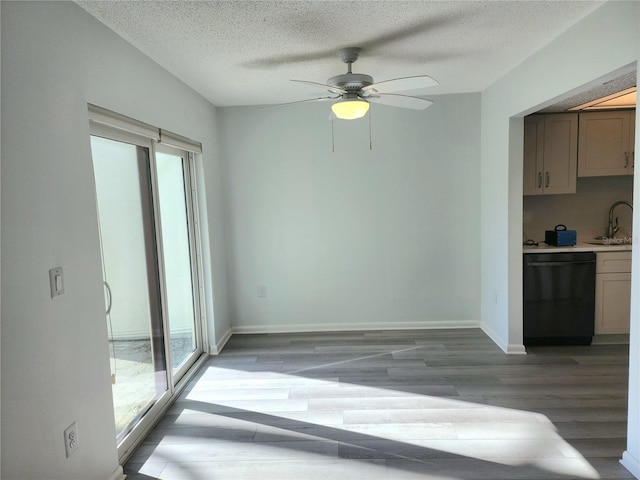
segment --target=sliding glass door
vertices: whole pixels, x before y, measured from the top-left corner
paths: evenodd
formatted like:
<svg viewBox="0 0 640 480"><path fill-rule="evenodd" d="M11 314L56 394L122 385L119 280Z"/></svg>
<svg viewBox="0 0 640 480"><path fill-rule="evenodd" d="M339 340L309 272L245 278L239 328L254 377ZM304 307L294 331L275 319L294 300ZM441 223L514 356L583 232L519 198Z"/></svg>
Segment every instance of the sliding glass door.
<svg viewBox="0 0 640 480"><path fill-rule="evenodd" d="M195 209L191 184L191 158L186 151L164 146L144 137L99 126L92 126L91 142L103 268L107 326L108 330L116 432L119 443L151 412L165 404L180 379L203 352L198 295L197 245L195 231Z"/></svg>
<svg viewBox="0 0 640 480"><path fill-rule="evenodd" d="M173 377L180 377L192 362L194 355L199 354L197 341L200 333L195 295L197 278L195 264L192 259L196 257L196 246L190 220L195 217L190 200L191 190L190 164L187 152L164 146L157 145L155 157L161 230L163 243L162 247L169 334L170 341L169 346Z"/></svg>
<svg viewBox="0 0 640 480"><path fill-rule="evenodd" d="M117 436L121 437L126 431L168 389L158 269L156 237L151 189L150 145L138 145L92 136L91 141L102 252L104 286L107 297L107 319L110 344L113 392Z"/></svg>

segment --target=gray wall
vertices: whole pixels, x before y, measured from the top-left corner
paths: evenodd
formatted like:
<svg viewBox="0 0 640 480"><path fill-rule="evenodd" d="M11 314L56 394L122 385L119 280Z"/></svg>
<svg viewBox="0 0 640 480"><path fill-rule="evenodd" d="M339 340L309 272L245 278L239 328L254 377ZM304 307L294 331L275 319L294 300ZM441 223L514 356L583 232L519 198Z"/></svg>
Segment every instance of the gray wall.
<svg viewBox="0 0 640 480"><path fill-rule="evenodd" d="M256 108L220 108L220 139L225 191L227 241L229 252L230 306L234 331L257 331L469 326L479 326L479 148L479 93L433 97L436 103L423 112L372 105L372 151L369 147L368 121L335 121L335 150L332 154L329 105L320 103L263 110ZM266 285L267 297L258 299L258 286Z"/></svg>
<svg viewBox="0 0 640 480"><path fill-rule="evenodd" d="M205 154L200 168L206 189L207 218L212 248L209 258L208 291L217 290L215 312L209 297L209 314L215 313L217 327L227 331L225 254L217 157L216 108L71 2L2 2L2 351L2 479L108 479L118 468L113 416L94 186L88 128L87 101L202 142ZM52 300L49 294L48 269L64 266L66 295ZM77 420L80 447L69 459L65 458L63 430ZM217 336L212 324L211 341L215 344Z"/></svg>

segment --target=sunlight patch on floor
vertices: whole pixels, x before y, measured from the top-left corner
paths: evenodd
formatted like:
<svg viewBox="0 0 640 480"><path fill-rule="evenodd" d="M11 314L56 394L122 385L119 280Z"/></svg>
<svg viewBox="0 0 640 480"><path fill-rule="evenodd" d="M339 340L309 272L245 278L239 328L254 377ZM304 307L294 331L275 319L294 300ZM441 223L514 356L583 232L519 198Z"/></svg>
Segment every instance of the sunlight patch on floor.
<svg viewBox="0 0 640 480"><path fill-rule="evenodd" d="M207 367L186 397L186 401L205 402L215 407L209 414L225 418L224 407L266 415L264 419L273 418L288 419L306 425L325 427L327 431L301 433L285 426L260 425L260 415L252 422L258 423L258 432L280 431L283 437L291 437L291 441L318 440L358 445L358 440L351 442L349 436L332 438L332 432L351 432L367 440L388 439L398 443L498 464L514 466L533 465L540 469L574 478L599 479L597 471L568 443L558 433L552 422L543 414L446 398L405 392L393 389L341 383L337 378L317 378L301 377L302 370L293 375L271 372L244 371L219 367ZM246 446L248 456L272 446L248 442ZM341 420L334 417L331 422L324 423L319 420L322 415L333 411L344 412ZM186 406L183 421L188 422L189 415L199 412ZM304 399L306 390L313 390L313 400ZM453 480L445 475L429 477L434 479ZM282 442L274 442L274 448L283 448ZM310 460L321 453L308 452Z"/></svg>

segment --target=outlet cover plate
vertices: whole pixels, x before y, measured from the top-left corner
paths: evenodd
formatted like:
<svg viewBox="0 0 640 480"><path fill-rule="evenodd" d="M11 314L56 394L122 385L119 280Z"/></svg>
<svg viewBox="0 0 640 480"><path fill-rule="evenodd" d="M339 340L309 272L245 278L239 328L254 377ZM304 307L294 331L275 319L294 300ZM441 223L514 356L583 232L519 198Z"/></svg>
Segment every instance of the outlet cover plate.
<svg viewBox="0 0 640 480"><path fill-rule="evenodd" d="M63 267L57 267L49 270L50 287L51 295L52 299L56 297L64 294Z"/></svg>
<svg viewBox="0 0 640 480"><path fill-rule="evenodd" d="M78 438L77 425L74 421L64 432L65 448L66 456L68 457L76 451L78 447Z"/></svg>

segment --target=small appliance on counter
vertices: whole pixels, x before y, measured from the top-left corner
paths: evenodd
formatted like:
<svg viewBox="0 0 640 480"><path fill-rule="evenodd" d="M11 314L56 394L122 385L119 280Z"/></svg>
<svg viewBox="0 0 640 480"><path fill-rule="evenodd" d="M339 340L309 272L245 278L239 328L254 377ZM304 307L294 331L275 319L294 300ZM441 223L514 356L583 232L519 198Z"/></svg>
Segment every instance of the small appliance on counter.
<svg viewBox="0 0 640 480"><path fill-rule="evenodd" d="M553 231L547 230L545 232L545 242L547 245L562 246L572 246L576 245L577 239L577 235L575 230L567 230L567 226L560 224L556 225Z"/></svg>

